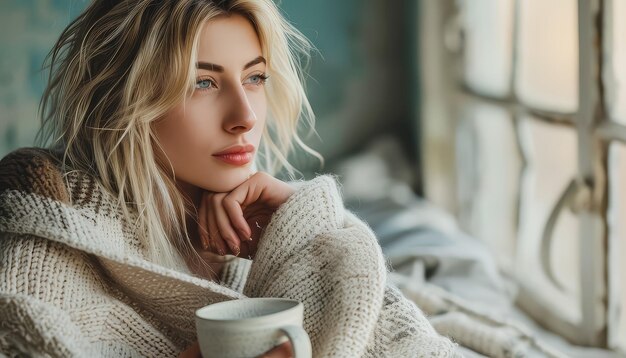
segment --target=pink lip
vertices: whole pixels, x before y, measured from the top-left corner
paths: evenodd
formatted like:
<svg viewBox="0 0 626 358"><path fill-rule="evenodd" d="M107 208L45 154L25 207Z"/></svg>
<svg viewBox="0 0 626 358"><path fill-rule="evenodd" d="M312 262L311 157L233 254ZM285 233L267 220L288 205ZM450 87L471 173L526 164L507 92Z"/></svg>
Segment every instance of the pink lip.
<svg viewBox="0 0 626 358"><path fill-rule="evenodd" d="M248 163L252 160L255 147L250 144L243 145L235 145L228 148L212 155L227 163L235 165L244 165Z"/></svg>

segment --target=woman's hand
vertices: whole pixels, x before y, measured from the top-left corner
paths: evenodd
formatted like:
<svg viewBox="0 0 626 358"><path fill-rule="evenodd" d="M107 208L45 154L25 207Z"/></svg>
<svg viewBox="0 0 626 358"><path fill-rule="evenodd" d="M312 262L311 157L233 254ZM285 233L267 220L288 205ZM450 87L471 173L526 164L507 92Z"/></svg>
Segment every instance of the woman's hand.
<svg viewBox="0 0 626 358"><path fill-rule="evenodd" d="M292 344L288 341L281 344L272 349L258 358L289 358L293 357ZM184 351L179 354L178 358L202 358L198 342L196 341L195 343Z"/></svg>
<svg viewBox="0 0 626 358"><path fill-rule="evenodd" d="M293 353L292 346L290 341L287 341L275 347L269 351L259 357L260 358L289 358L293 357Z"/></svg>
<svg viewBox="0 0 626 358"><path fill-rule="evenodd" d="M229 193L204 192L201 201L199 211L199 230L201 242L204 249L221 255L230 254L246 258L253 258L263 229L268 223L274 211L296 191L287 184L263 172L258 172Z"/></svg>
<svg viewBox="0 0 626 358"><path fill-rule="evenodd" d="M198 341L195 342L195 343L179 354L178 358L202 358L202 356L200 350Z"/></svg>

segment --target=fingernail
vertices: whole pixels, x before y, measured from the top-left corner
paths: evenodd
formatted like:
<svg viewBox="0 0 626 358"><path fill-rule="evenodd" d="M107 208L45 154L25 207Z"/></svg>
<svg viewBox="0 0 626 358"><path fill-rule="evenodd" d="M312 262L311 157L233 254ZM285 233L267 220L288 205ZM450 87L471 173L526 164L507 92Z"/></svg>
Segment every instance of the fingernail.
<svg viewBox="0 0 626 358"><path fill-rule="evenodd" d="M204 240L202 240L201 243L204 250L207 250L209 245L208 246L208 242Z"/></svg>
<svg viewBox="0 0 626 358"><path fill-rule="evenodd" d="M254 239L251 237L250 237L246 240L251 241Z"/></svg>
<svg viewBox="0 0 626 358"><path fill-rule="evenodd" d="M225 254L224 250L222 248L218 248L218 251L219 255L224 256Z"/></svg>
<svg viewBox="0 0 626 358"><path fill-rule="evenodd" d="M237 256L240 254L240 248L237 246L235 246L234 249L234 255Z"/></svg>

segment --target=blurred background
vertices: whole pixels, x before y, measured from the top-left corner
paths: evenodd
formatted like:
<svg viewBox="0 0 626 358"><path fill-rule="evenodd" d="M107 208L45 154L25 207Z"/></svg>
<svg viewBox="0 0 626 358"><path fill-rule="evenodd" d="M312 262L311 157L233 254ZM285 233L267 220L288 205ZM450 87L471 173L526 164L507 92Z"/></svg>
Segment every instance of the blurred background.
<svg viewBox="0 0 626 358"><path fill-rule="evenodd" d="M307 179L320 172L334 172L341 181L347 205L373 227L393 267L400 271L409 256L413 259L436 258L438 262L423 277L484 310L494 310L529 327L529 336L544 338L568 356L624 356L626 350L626 191L620 184L626 182L626 0L377 0L307 1L285 0L278 2L288 19L312 41L318 51L313 53L306 89L317 117L317 136L307 136L306 142L327 159L323 168L315 158L297 155L290 158ZM37 106L45 84L41 63L62 29L89 3L83 0L3 0L0 4L0 158L15 148L32 145L38 127Z"/></svg>

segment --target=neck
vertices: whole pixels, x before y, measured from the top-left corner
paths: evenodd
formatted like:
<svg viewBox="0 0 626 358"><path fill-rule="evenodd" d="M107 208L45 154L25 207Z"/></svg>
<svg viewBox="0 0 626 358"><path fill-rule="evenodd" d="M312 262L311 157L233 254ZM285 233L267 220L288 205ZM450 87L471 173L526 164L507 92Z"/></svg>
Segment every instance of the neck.
<svg viewBox="0 0 626 358"><path fill-rule="evenodd" d="M200 203L201 198L203 189L192 184L185 182L181 181L177 181L176 183L179 189L183 194L187 200L191 202L195 208L198 208Z"/></svg>

